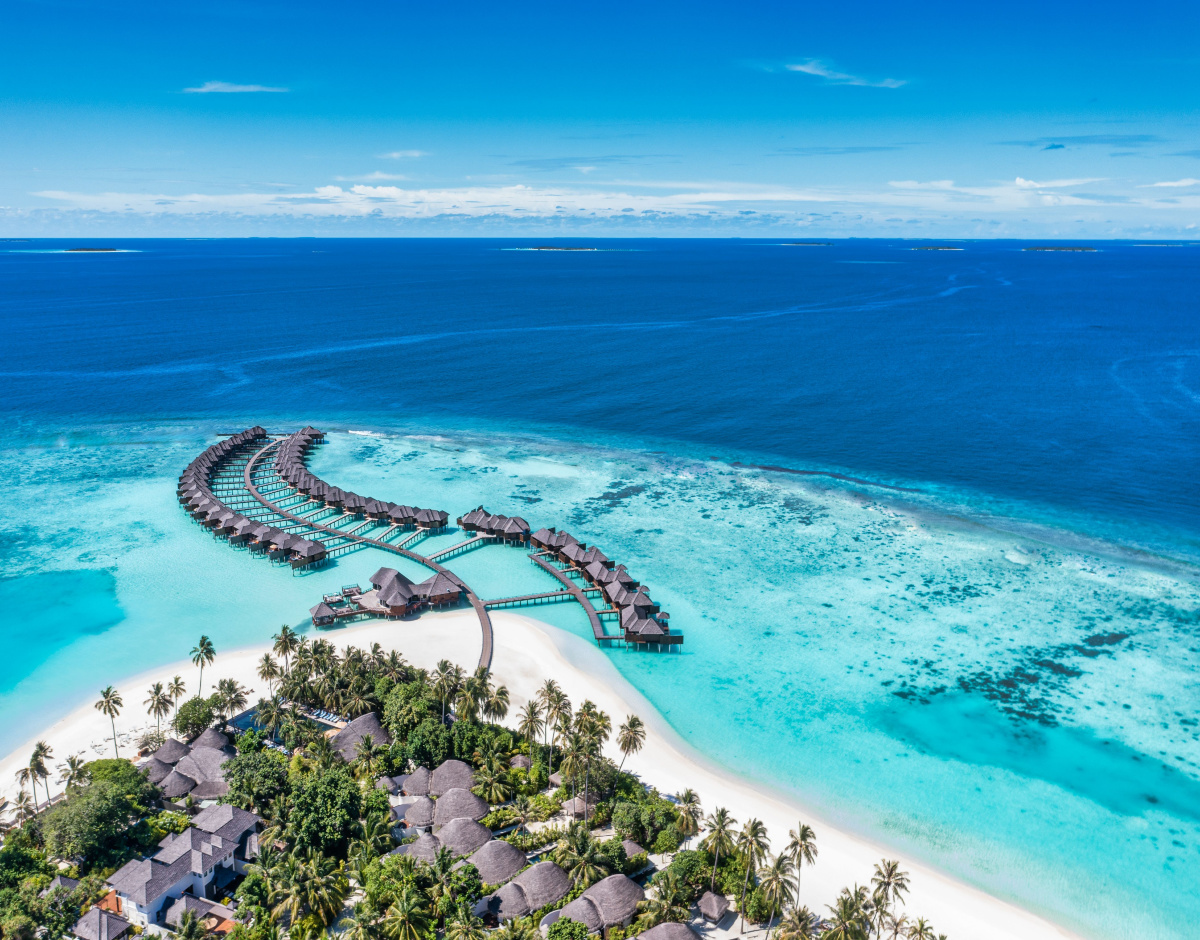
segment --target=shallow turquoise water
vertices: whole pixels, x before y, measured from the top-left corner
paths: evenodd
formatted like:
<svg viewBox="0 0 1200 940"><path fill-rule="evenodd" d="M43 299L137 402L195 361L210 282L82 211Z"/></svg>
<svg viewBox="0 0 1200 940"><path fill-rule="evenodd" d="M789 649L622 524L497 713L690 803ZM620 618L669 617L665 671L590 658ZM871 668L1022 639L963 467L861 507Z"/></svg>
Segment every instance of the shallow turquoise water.
<svg viewBox="0 0 1200 940"><path fill-rule="evenodd" d="M1002 518L980 497L908 480L920 493L733 466L734 455L711 459L575 444L492 429L490 434L333 434L312 460L315 471L338 485L374 496L461 513L477 505L568 529L630 566L687 636L682 655L609 652L615 664L697 748L723 763L795 792L832 820L919 855L952 873L1095 936L1188 937L1200 912L1200 747L1196 659L1200 604L1193 568L1070 535L1039 507L1009 507ZM211 538L187 519L174 500L174 476L211 438L213 428L131 424L11 439L0 457L0 532L6 575L0 586L14 639L0 674L0 746L12 745L124 675L185 656L201 632L211 636L219 650L262 641L285 622L299 626L321 594L401 561L379 550L356 552L317 574L299 577ZM517 550L490 546L447 563L484 598L554 588ZM522 612L590 638L586 619L573 604L525 608ZM462 540L450 532L415 547L426 552Z"/></svg>

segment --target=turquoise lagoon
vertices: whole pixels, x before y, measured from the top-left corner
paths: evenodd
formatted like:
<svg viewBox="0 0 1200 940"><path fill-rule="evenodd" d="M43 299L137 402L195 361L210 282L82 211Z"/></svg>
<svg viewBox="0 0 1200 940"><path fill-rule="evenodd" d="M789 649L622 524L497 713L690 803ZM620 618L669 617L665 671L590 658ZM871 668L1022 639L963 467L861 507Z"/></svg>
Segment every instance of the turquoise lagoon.
<svg viewBox="0 0 1200 940"><path fill-rule="evenodd" d="M608 651L615 665L692 745L721 764L794 793L830 821L912 853L965 880L1094 937L1184 937L1200 917L1200 690L1195 669L1200 597L1187 547L1171 556L1120 546L1040 507L1015 505L910 479L851 480L754 469L772 461L752 453L697 453L675 442L619 440L586 443L499 426L463 431L427 424L392 429L378 421L334 433L312 460L318 474L356 492L461 513L477 505L569 530L629 565L687 635L680 656ZM123 676L184 657L201 632L220 650L263 642L284 623L302 626L321 592L364 579L394 556L363 550L303 578L229 548L192 525L174 500L174 478L191 457L230 425L156 422L12 433L0 457L0 529L7 575L0 583L10 640L0 672L0 746L11 748ZM483 597L507 596L552 586L519 550L488 547L448 562ZM522 611L587 638L587 620L570 604ZM415 546L426 552L458 540L451 533Z"/></svg>

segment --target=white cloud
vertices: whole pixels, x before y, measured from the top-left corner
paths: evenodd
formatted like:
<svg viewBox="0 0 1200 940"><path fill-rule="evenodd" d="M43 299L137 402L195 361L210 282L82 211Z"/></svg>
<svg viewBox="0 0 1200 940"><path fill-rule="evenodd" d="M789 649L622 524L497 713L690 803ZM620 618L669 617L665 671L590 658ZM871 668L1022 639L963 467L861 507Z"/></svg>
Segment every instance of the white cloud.
<svg viewBox="0 0 1200 940"><path fill-rule="evenodd" d="M831 84L886 88L898 88L906 84L905 80L889 78L875 81L863 77L841 72L834 70L819 60L813 59L803 63L785 65L787 70L805 73L826 79Z"/></svg>
<svg viewBox="0 0 1200 940"><path fill-rule="evenodd" d="M1174 181L1165 181L1148 184L1148 187L1138 187L1141 188L1156 188L1161 187L1178 188L1195 186L1200 185L1200 179L1192 178L1185 178Z"/></svg>
<svg viewBox="0 0 1200 940"><path fill-rule="evenodd" d="M381 171L374 171L373 173L357 176L338 176L334 178L339 181L380 181L384 180L395 181L401 181L409 179L407 175L386 173Z"/></svg>
<svg viewBox="0 0 1200 940"><path fill-rule="evenodd" d="M419 150L398 150L377 155L382 159L392 159L415 158L428 155L427 152Z"/></svg>
<svg viewBox="0 0 1200 940"><path fill-rule="evenodd" d="M182 90L186 93L288 93L289 88L251 84L238 84L220 81L209 81L198 87L190 87Z"/></svg>
<svg viewBox="0 0 1200 940"><path fill-rule="evenodd" d="M1078 186L1104 181L1104 178L1089 178L1054 180L1043 182L1038 182L1017 177L1015 181L1016 186L1023 189L1049 189Z"/></svg>

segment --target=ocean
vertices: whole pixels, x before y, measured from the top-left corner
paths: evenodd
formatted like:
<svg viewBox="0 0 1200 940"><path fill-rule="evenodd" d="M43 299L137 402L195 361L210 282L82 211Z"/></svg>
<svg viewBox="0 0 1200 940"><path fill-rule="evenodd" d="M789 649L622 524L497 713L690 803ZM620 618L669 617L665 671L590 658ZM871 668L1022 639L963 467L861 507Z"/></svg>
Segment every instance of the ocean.
<svg viewBox="0 0 1200 940"><path fill-rule="evenodd" d="M0 241L0 548L8 643L0 668L0 748L12 747L118 678L184 657L201 632L225 649L263 641L284 622L298 626L323 589L367 578L380 559L363 551L305 578L248 558L198 531L174 501L176 475L215 435L258 423L285 430L310 422L333 433L313 461L321 476L360 493L461 513L476 506L562 527L628 564L687 636L682 655L607 654L691 744L720 763L794 793L826 817L1092 937L1189 937L1200 914L1200 682L1200 490L1200 247L1097 242L1089 252L1030 251L1020 242L925 243L847 239L814 246L755 240L556 241L594 251L535 251L539 241L254 239L105 242ZM450 563L483 597L519 593L543 583L520 551L488 547ZM557 604L530 611L560 628L589 635L581 612ZM102 246L121 252L71 253L64 248Z"/></svg>

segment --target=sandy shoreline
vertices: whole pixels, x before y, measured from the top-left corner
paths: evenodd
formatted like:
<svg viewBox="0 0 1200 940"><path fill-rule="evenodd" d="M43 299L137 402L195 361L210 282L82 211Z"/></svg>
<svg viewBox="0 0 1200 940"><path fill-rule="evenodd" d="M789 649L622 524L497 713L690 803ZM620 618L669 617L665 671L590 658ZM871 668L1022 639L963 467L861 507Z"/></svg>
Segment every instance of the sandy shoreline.
<svg viewBox="0 0 1200 940"><path fill-rule="evenodd" d="M510 721L547 678L555 678L575 704L589 697L618 724L630 713L639 714L649 727L644 749L627 761L626 766L667 794L690 786L700 795L706 812L723 805L740 821L756 815L766 824L776 850L786 842L787 832L802 819L815 827L820 852L817 864L803 873L801 901L821 913L844 885L868 882L875 863L884 857L900 858L912 885L906 909L911 916L924 916L954 940L1069 938L1076 935L1024 910L946 876L891 850L834 828L797 804L793 797L741 778L696 753L622 676L601 652L580 638L527 617L500 611L491 614L495 630L494 676L511 690ZM479 626L472 611L427 614L412 622L376 622L322 633L340 649L350 644L365 648L378 641L386 650L397 649L414 665L430 669L443 657L469 667L479 658ZM53 747L52 770L73 753L89 760L113 755L110 721L89 703L33 737L0 760L0 793L11 799L17 793L16 772L25 764L36 740L45 740ZM122 756L133 757L137 735L154 724L141 705L151 684L181 674L193 694L199 671L187 661L140 674L116 684L126 704L116 723ZM255 673L264 645L219 653L213 665L205 669L204 688L210 692L219 678L234 678L248 688L251 702L268 691ZM49 784L52 794L61 790L55 771ZM102 677L97 680L97 690L108 682Z"/></svg>

